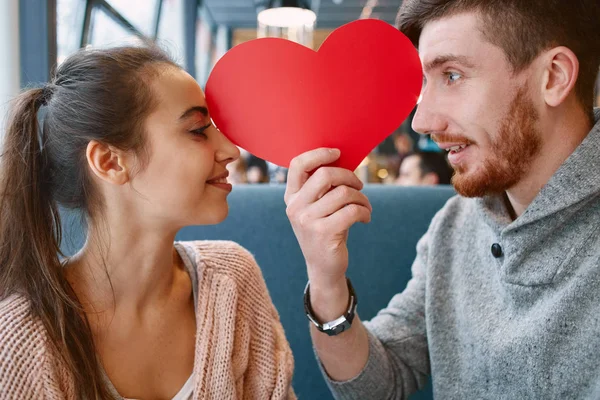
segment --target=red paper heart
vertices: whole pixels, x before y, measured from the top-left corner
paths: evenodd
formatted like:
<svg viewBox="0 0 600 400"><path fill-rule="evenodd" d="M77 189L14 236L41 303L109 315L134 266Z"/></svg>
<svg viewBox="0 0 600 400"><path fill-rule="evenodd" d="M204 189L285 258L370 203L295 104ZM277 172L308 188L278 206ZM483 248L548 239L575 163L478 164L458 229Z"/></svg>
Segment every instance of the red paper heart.
<svg viewBox="0 0 600 400"><path fill-rule="evenodd" d="M335 165L354 170L372 149L399 127L415 106L422 87L422 69L418 53L408 38L392 26L382 21L366 19L349 23L333 31L317 52L296 43L284 39L270 38L257 39L238 45L225 54L214 67L206 84L207 104L216 125L232 142L255 155L281 166L288 167L292 158L306 151L319 147L340 148L341 156Z"/></svg>

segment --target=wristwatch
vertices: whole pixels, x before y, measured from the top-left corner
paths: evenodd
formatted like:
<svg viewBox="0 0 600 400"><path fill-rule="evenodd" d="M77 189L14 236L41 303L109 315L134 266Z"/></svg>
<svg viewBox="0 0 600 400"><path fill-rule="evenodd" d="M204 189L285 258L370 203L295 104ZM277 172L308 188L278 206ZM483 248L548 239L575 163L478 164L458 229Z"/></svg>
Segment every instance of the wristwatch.
<svg viewBox="0 0 600 400"><path fill-rule="evenodd" d="M330 336L335 336L349 329L355 316L357 304L357 298L353 287L349 278L346 278L349 291L349 297L348 306L345 313L335 320L321 324L315 317L310 304L310 280L307 284L304 293L304 306L305 312L308 318L315 326L318 330L325 333Z"/></svg>

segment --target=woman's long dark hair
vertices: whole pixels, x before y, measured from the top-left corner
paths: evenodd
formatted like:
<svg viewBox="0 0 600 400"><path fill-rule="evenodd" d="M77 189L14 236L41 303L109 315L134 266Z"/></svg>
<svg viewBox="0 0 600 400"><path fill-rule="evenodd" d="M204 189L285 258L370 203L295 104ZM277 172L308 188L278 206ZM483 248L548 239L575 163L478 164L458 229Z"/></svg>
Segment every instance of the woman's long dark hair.
<svg viewBox="0 0 600 400"><path fill-rule="evenodd" d="M0 300L15 295L25 296L29 301L32 315L42 321L54 350L59 354L73 377L77 398L102 399L110 397L104 384L89 324L80 303L65 277L60 255L61 239L61 225L58 206L80 210L92 221L102 214L103 203L92 182L85 155L87 144L92 140L139 153L144 147L143 122L156 105L149 82L165 66L176 66L166 54L154 46L126 47L101 50L83 50L69 57L57 70L50 82L43 88L27 90L17 97L12 106L0 159ZM44 122L40 127L38 120L42 113Z"/></svg>

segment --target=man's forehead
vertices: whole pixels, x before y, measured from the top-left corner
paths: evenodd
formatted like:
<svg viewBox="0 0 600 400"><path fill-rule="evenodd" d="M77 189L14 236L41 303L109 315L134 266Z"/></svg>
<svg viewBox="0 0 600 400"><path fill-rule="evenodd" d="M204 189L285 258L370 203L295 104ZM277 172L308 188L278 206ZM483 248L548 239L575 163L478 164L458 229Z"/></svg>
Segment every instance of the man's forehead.
<svg viewBox="0 0 600 400"><path fill-rule="evenodd" d="M419 52L426 55L430 52L435 52L436 54L447 53L453 53L460 50L470 48L473 43L483 39L480 29L479 21L474 13L469 13L467 14L461 14L445 17L427 22L423 28L419 40Z"/></svg>
<svg viewBox="0 0 600 400"><path fill-rule="evenodd" d="M480 47L485 44L483 36L479 28L479 21L475 13L467 13L442 18L426 23L421 33L419 40L419 51L425 71L439 66L447 62L455 62L471 68L475 66L475 61L482 49Z"/></svg>

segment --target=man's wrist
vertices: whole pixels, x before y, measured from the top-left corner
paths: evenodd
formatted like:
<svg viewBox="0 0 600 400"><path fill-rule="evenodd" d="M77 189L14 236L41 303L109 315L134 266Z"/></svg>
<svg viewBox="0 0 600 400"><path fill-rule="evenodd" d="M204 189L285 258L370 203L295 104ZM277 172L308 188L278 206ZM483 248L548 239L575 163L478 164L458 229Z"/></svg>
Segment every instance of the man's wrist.
<svg viewBox="0 0 600 400"><path fill-rule="evenodd" d="M317 280L314 284L310 280L310 306L316 318L323 323L331 321L339 317L347 312L349 298L350 296L346 277L342 277L344 278L338 282L323 285L323 283Z"/></svg>
<svg viewBox="0 0 600 400"><path fill-rule="evenodd" d="M328 293L338 293L347 290L347 279L344 273L334 277L334 276L313 274L309 273L308 276L312 292L313 287L315 293L319 292Z"/></svg>

